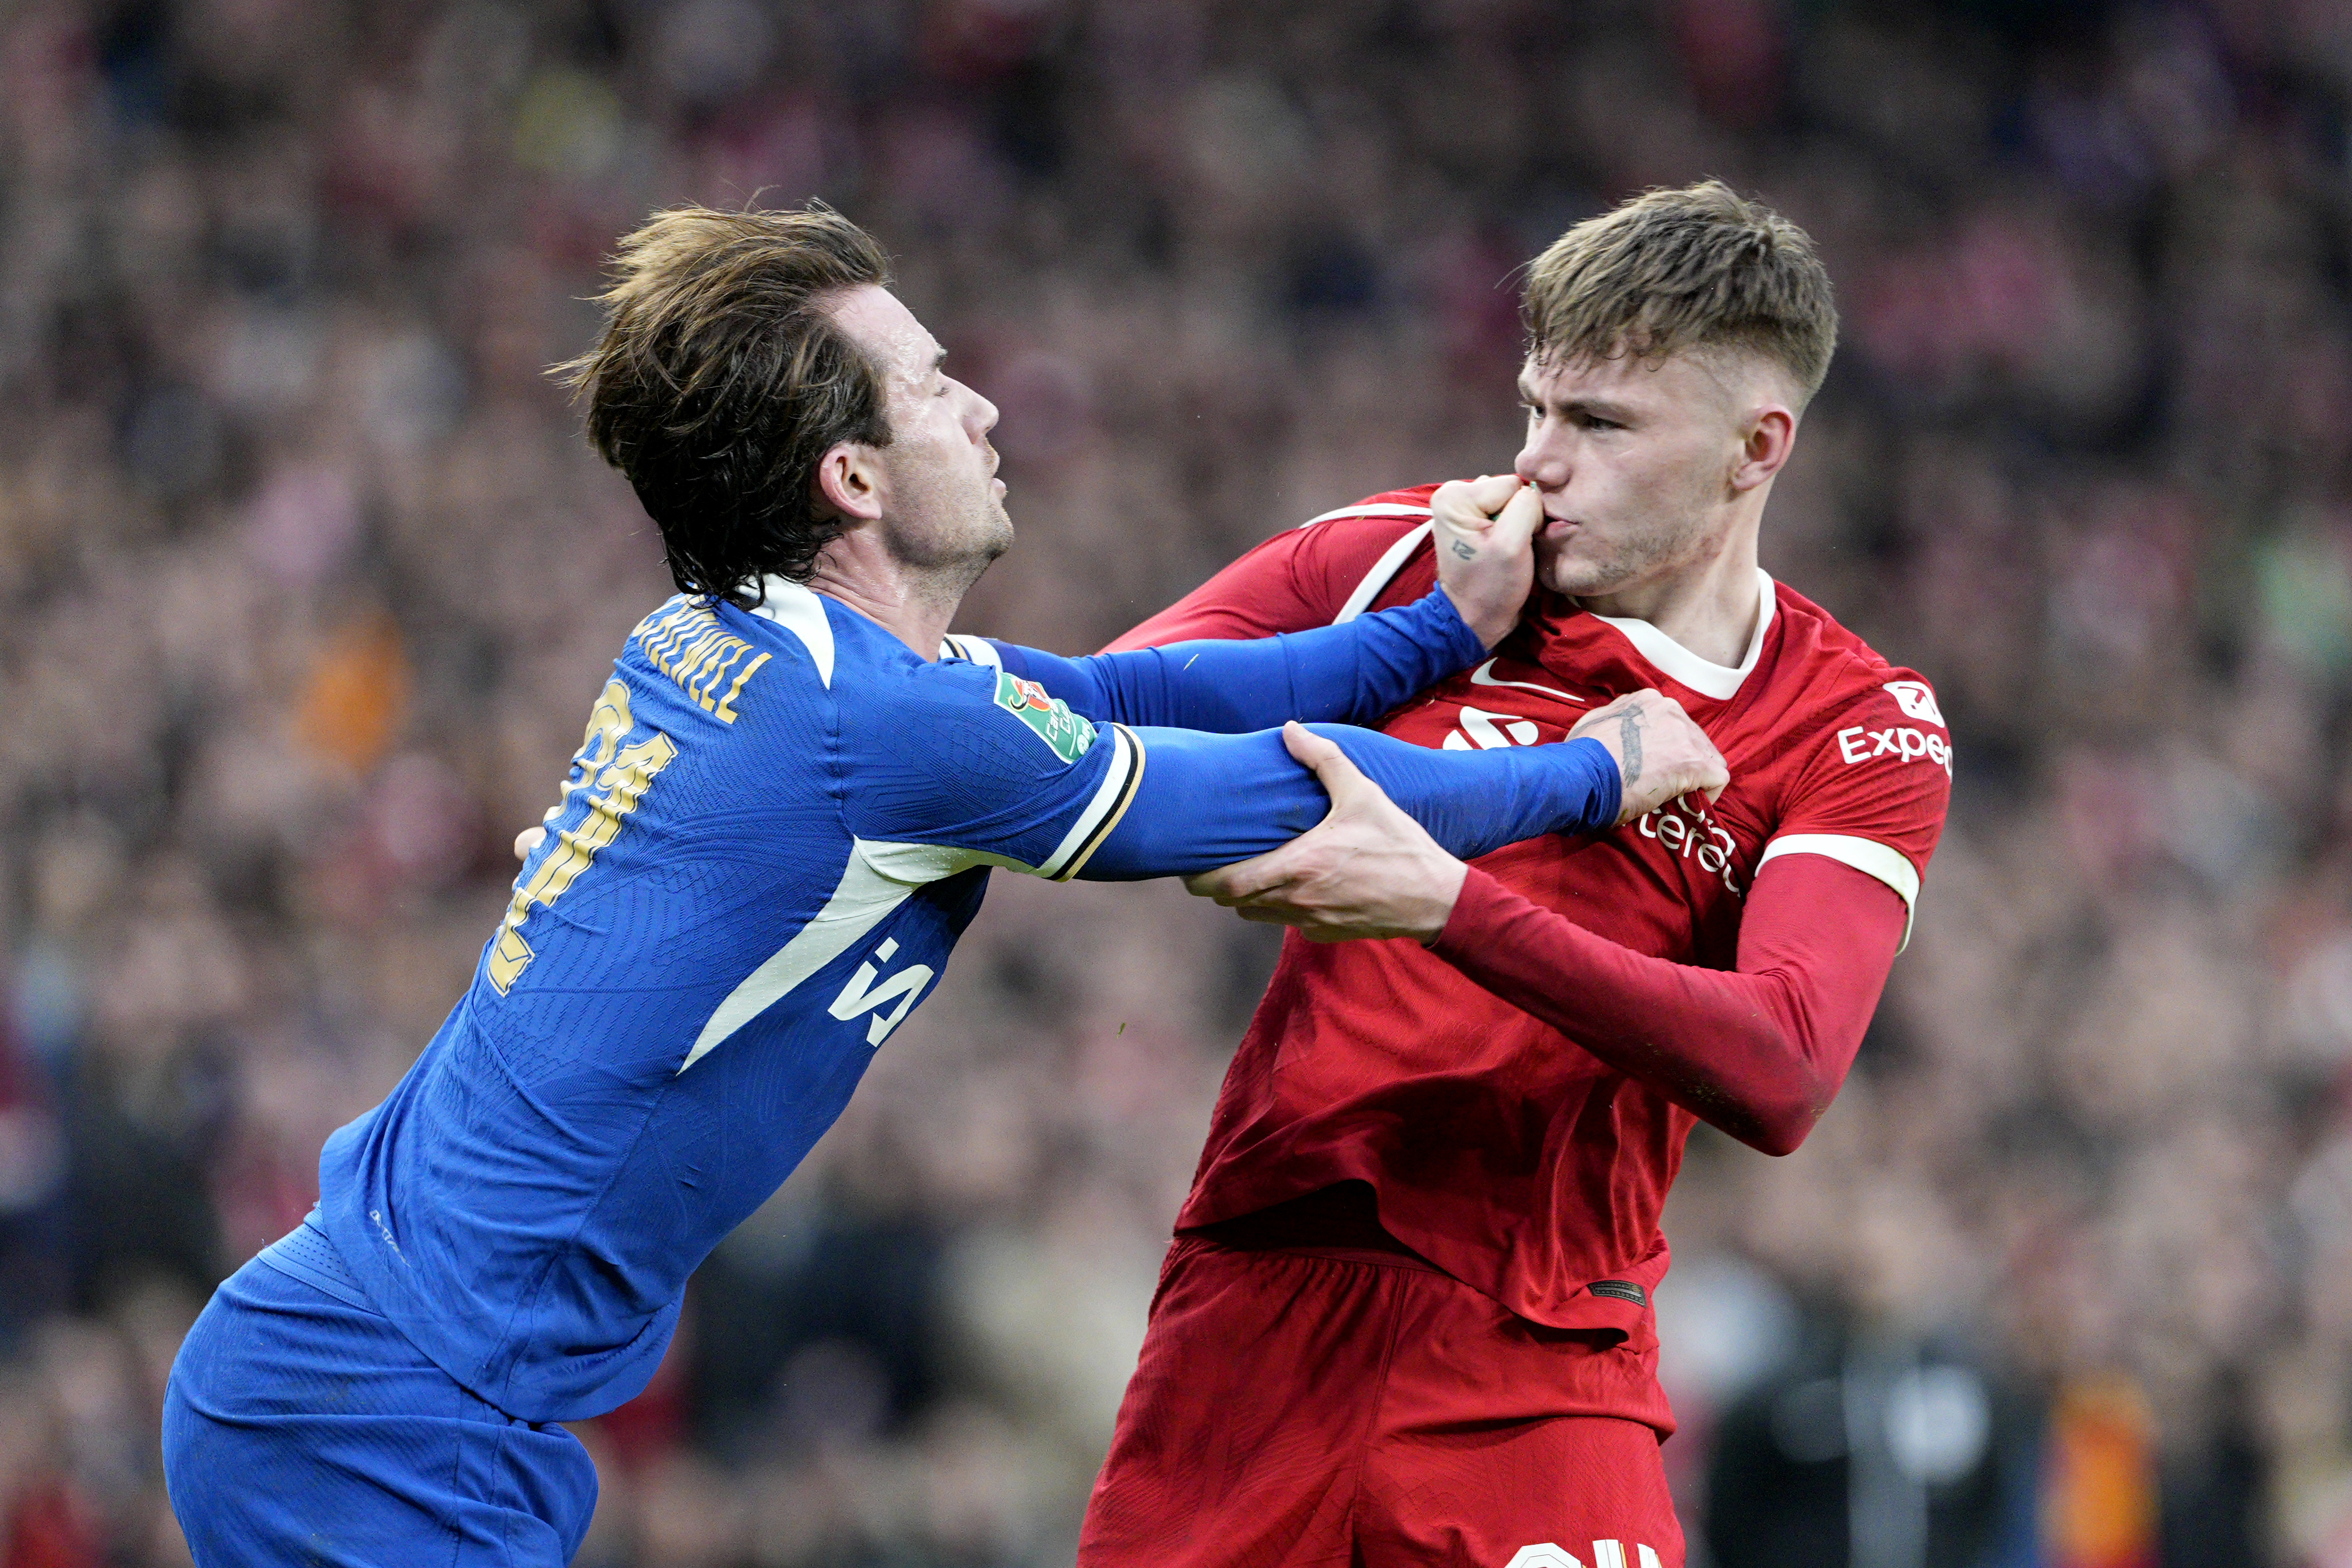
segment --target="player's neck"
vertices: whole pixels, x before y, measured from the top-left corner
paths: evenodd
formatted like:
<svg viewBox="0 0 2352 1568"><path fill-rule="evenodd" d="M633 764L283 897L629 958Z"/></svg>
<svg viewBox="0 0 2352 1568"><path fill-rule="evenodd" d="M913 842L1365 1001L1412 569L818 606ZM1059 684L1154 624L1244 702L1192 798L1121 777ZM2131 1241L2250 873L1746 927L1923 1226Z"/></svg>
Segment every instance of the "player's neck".
<svg viewBox="0 0 2352 1568"><path fill-rule="evenodd" d="M1580 598L1580 607L1600 615L1646 621L1699 658L1730 668L1742 664L1762 609L1758 587L1757 530L1752 524L1733 528L1715 552L1615 593Z"/></svg>
<svg viewBox="0 0 2352 1568"><path fill-rule="evenodd" d="M828 544L807 581L807 586L851 606L898 637L920 658L937 660L949 626L973 574L959 571L950 576L908 564L873 548L842 548L848 537Z"/></svg>

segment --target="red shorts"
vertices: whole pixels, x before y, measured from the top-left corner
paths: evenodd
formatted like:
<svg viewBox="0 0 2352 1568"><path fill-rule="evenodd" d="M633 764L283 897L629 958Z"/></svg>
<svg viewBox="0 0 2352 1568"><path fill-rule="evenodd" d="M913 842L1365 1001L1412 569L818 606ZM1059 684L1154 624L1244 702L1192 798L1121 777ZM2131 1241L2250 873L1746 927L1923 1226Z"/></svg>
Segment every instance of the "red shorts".
<svg viewBox="0 0 2352 1568"><path fill-rule="evenodd" d="M1682 1568L1685 1550L1652 1426L1573 1409L1561 1370L1576 1358L1616 1353L1583 1336L1531 1325L1477 1291L1412 1258L1376 1252L1239 1250L1192 1236L1179 1239L1165 1266L1141 1352L1080 1538L1079 1568L1283 1568L1304 1564L1454 1564L1481 1568Z"/></svg>

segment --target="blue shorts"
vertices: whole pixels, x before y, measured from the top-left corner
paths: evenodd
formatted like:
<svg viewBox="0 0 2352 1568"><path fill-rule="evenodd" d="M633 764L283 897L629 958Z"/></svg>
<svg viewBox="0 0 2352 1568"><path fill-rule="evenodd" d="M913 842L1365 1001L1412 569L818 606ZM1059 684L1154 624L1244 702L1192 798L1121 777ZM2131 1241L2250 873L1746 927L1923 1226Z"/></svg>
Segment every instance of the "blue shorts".
<svg viewBox="0 0 2352 1568"><path fill-rule="evenodd" d="M223 1283L189 1333L172 1369L162 1425L165 1473L172 1504L200 1568L290 1565L559 1568L576 1552L593 1512L598 1479L581 1444L559 1424L519 1421L474 1396L415 1348L359 1290L323 1235L307 1223Z"/></svg>

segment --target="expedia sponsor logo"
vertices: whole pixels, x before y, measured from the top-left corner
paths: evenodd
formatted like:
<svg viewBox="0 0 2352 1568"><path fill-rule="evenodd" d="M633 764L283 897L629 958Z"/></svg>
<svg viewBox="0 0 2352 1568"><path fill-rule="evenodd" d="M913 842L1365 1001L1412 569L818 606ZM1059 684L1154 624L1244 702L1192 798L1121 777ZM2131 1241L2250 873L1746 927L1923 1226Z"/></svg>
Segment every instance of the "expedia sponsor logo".
<svg viewBox="0 0 2352 1568"><path fill-rule="evenodd" d="M1907 726L1875 729L1866 726L1853 726L1837 731L1836 739L1843 760L1850 766L1889 756L1897 763L1925 759L1944 769L1949 776L1953 768L1953 747L1941 736L1929 734Z"/></svg>
<svg viewBox="0 0 2352 1568"><path fill-rule="evenodd" d="M1938 708L1932 689L1923 681L1897 680L1885 683L1885 688L1893 697L1906 716L1943 728L1948 728Z"/></svg>

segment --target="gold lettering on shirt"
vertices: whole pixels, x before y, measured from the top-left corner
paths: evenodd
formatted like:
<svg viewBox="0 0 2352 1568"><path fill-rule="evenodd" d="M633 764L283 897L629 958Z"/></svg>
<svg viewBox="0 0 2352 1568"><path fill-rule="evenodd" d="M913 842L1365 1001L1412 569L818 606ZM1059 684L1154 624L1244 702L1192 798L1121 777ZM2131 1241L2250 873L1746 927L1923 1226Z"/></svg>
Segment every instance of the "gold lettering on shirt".
<svg viewBox="0 0 2352 1568"><path fill-rule="evenodd" d="M487 968L491 984L504 996L537 955L522 931L534 905L552 906L614 839L656 778L679 753L676 743L658 731L625 747L620 742L635 727L625 685L617 677L608 684L593 710L581 748L574 757L574 775L562 789L566 803L575 790L590 789L587 816L578 826L560 831L556 843L528 876L519 876L505 915L493 941Z"/></svg>
<svg viewBox="0 0 2352 1568"><path fill-rule="evenodd" d="M735 705L751 676L772 657L724 630L714 610L701 602L689 600L669 605L645 619L631 634L653 666L676 682L688 699L726 723L733 723L739 715ZM723 697L713 697L731 677Z"/></svg>

